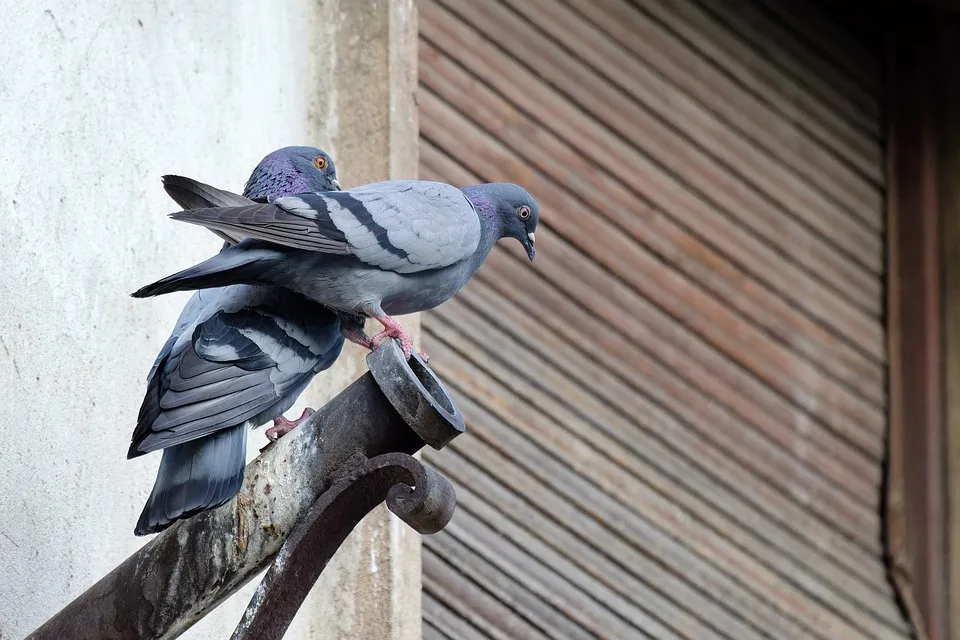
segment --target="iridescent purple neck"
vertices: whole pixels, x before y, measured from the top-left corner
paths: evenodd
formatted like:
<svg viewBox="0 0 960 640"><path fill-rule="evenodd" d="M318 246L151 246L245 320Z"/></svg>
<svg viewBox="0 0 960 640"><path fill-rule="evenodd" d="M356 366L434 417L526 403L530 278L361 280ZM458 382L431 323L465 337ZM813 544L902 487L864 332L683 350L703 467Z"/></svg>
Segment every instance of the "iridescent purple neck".
<svg viewBox="0 0 960 640"><path fill-rule="evenodd" d="M501 224L496 204L483 189L483 185L475 185L462 188L461 190L473 205L478 213L481 220L481 224L482 234L492 234L494 242L498 239L501 229Z"/></svg>
<svg viewBox="0 0 960 640"><path fill-rule="evenodd" d="M495 202L481 185L476 185L460 189L477 211L480 222L481 233L477 249L471 258L473 271L479 268L495 244L502 236L503 227Z"/></svg>
<svg viewBox="0 0 960 640"><path fill-rule="evenodd" d="M253 172L245 187L243 195L248 198L279 197L298 194L310 191L312 186L307 178L294 168L289 156L276 153L271 153L263 159Z"/></svg>

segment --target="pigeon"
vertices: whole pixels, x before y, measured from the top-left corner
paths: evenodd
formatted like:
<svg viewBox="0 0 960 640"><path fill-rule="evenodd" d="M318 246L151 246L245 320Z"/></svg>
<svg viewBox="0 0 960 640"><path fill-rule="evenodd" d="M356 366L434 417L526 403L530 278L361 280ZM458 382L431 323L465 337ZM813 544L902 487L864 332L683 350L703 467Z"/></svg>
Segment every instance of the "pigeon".
<svg viewBox="0 0 960 640"><path fill-rule="evenodd" d="M456 294L481 265L496 242L503 237L519 240L532 262L535 256L535 234L540 212L535 199L524 188L512 183L490 183L458 188L442 182L398 180L373 183L350 190L326 193L308 193L268 198L267 202L243 206L193 209L170 214L171 218L246 237L242 241L203 262L141 288L131 295L140 298L184 290L211 288L236 283L283 286L350 318L375 318L385 330L371 338L361 331L346 338L372 349L386 338L397 338L407 358L412 354L412 340L394 316L430 310Z"/></svg>
<svg viewBox="0 0 960 640"><path fill-rule="evenodd" d="M163 455L155 484L135 528L135 535L155 534L179 520L225 503L239 491L245 470L247 429L274 420L274 427L266 432L270 440L282 436L313 412L307 408L297 421L282 417L316 374L332 365L339 355L345 341L337 314L289 289L238 284L199 291L188 301L148 375L147 388L127 457L133 458L162 448ZM323 151L309 147L286 147L267 155L254 170L241 196L180 176L163 176L163 186L169 196L183 208L247 206L292 192L341 190L332 159ZM242 233L214 230L225 241L223 251L246 238Z"/></svg>

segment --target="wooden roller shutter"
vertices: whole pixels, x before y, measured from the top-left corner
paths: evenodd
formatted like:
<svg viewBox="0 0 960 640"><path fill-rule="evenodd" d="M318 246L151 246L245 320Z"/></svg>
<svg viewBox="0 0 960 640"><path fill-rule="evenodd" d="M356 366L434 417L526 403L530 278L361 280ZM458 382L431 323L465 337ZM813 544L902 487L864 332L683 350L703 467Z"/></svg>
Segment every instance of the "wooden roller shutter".
<svg viewBox="0 0 960 640"><path fill-rule="evenodd" d="M421 177L459 184L510 180L528 188L542 205L537 257L532 267L516 243L502 242L464 292L424 318L424 346L468 418L468 434L425 458L456 483L460 507L448 530L424 540L424 636L428 638L760 638L893 639L910 637L882 565L880 494L886 418L883 246L884 179L880 113L882 56L813 5L785 0L420 0L420 77Z"/></svg>

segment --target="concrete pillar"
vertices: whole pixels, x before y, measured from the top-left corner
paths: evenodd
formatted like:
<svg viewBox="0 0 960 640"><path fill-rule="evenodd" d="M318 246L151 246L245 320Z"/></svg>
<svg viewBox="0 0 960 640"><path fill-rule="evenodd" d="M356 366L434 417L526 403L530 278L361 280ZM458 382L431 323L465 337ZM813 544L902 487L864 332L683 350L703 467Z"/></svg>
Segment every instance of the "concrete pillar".
<svg viewBox="0 0 960 640"><path fill-rule="evenodd" d="M214 253L220 244L210 233L170 221L164 215L176 208L161 190L159 176L173 171L237 191L260 156L284 144L315 144L335 155L344 187L381 179L417 176L417 127L413 94L416 83L416 15L413 0L245 0L184 5L170 1L52 0L44 5L14 4L0 28L0 257L0 468L5 469L0 502L0 639L21 638L143 543L131 531L152 483L160 455L126 461L125 454L150 365L188 296L183 294L136 301L127 295L143 284ZM333 561L287 635L292 638L420 638L420 538L383 510L369 516ZM364 370L362 349L349 345L337 366L321 375L290 414L307 405L320 405ZM189 631L184 638L222 638L234 628L252 590L251 585ZM251 435L251 457L266 440L259 430ZM418 332L417 318L405 318L405 325Z"/></svg>

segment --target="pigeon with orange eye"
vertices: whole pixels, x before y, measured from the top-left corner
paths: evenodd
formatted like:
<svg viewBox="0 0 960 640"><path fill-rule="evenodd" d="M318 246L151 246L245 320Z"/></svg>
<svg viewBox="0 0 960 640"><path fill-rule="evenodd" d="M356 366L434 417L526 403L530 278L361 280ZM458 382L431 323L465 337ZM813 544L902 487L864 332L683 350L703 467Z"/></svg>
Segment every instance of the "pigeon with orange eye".
<svg viewBox="0 0 960 640"><path fill-rule="evenodd" d="M428 311L454 296L478 270L498 240L512 238L521 243L532 262L540 210L532 194L514 183L488 183L459 188L443 182L411 180L387 180L339 192L301 193L247 206L205 208L173 213L170 218L251 238L203 262L141 288L131 295L139 299L183 290L212 288L226 283L284 287L299 294L344 316L374 318L385 330L371 337L350 331L344 337L371 349L389 337L398 340L406 358L412 356L413 340L394 316ZM348 331L360 323L350 321Z"/></svg>
<svg viewBox="0 0 960 640"><path fill-rule="evenodd" d="M317 148L304 146L293 146L280 149L264 157L246 184L245 193L254 194L251 199L265 202L267 195L279 193L293 193L341 191L342 187L338 180L335 163L327 153Z"/></svg>
<svg viewBox="0 0 960 640"><path fill-rule="evenodd" d="M283 436L313 412L309 408L294 421L282 417L314 376L331 366L338 359L345 339L356 323L341 326L338 314L287 289L239 285L207 289L192 295L152 367L128 455L131 459L160 449L163 453L156 481L135 528L136 536L159 532L175 522L227 502L239 491L244 476L248 430L274 420L266 436L272 440ZM332 158L320 149L304 146L280 148L264 157L252 173L241 196L183 176L165 175L162 184L169 196L184 209L248 205L306 191L321 193L341 190ZM247 235L223 230L213 231L225 240L224 251L242 241Z"/></svg>

